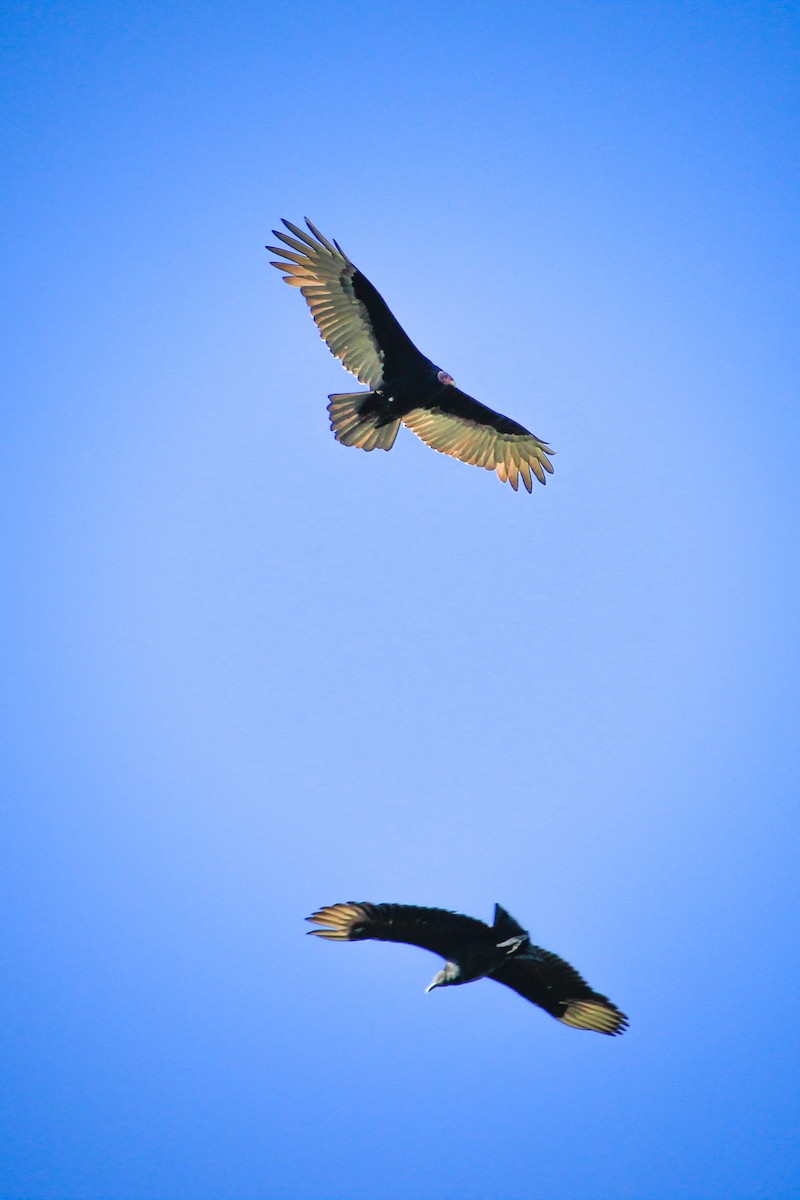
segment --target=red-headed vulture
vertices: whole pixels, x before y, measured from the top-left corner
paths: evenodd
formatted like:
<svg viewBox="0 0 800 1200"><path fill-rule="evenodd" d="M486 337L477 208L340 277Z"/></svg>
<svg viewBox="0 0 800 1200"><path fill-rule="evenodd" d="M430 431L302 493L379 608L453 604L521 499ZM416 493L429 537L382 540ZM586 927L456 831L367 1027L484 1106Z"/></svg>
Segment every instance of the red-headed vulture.
<svg viewBox="0 0 800 1200"><path fill-rule="evenodd" d="M419 352L390 311L383 298L335 242L330 242L306 219L310 234L284 219L288 233L272 231L284 245L266 247L282 259L271 264L283 272L286 283L299 288L329 349L370 391L330 395L328 408L333 432L341 443L370 451L376 448L390 451L402 422L430 447L467 463L494 471L517 491L520 477L530 493L533 475L544 485L547 472L552 473L548 446L518 423L480 403L456 387L453 377Z"/></svg>
<svg viewBox="0 0 800 1200"><path fill-rule="evenodd" d="M350 902L324 907L306 919L322 927L309 932L329 940L381 940L415 945L440 955L446 962L427 988L465 984L484 977L503 983L569 1027L612 1035L622 1034L628 1025L628 1018L605 996L594 991L573 967L556 955L532 944L528 933L500 906L496 904L493 925L442 909L385 903Z"/></svg>

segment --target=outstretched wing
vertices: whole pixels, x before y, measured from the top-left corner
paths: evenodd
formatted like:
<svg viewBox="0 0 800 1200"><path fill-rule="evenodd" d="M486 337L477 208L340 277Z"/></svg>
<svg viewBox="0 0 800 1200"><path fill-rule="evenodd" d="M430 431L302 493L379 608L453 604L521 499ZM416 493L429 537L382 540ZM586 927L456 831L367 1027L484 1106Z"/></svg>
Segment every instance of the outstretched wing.
<svg viewBox="0 0 800 1200"><path fill-rule="evenodd" d="M375 904L351 901L322 908L306 920L324 927L309 932L317 936L333 940L356 940L371 939L411 944L436 953L447 959L462 945L487 936L490 928L479 920L441 909L395 904Z"/></svg>
<svg viewBox="0 0 800 1200"><path fill-rule="evenodd" d="M348 258L336 242L329 242L307 218L306 223L313 237L285 219L283 223L291 234L272 231L288 248L270 246L266 248L285 259L271 264L283 272L286 283L300 288L323 338L332 352L353 375L374 390L379 390L386 375L395 375L408 365L409 357L427 362L410 340L378 292Z"/></svg>
<svg viewBox="0 0 800 1200"><path fill-rule="evenodd" d="M531 471L543 485L546 481L545 471L552 474L553 468L548 458L549 447L516 422L483 405L453 385L444 386L434 405L414 409L402 418L405 424L430 447L467 463L496 471L502 482L510 482L513 489L517 491L520 475L528 492L532 491Z"/></svg>
<svg viewBox="0 0 800 1200"><path fill-rule="evenodd" d="M576 970L558 956L534 945L509 960L489 976L514 990L572 1028L591 1030L610 1035L622 1034L628 1025L628 1019L607 997L592 990Z"/></svg>

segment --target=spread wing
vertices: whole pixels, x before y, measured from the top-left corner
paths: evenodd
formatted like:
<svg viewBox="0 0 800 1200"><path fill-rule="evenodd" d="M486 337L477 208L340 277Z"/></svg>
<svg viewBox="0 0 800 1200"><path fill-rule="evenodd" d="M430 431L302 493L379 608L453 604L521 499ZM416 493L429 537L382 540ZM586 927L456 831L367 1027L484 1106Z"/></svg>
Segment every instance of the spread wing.
<svg viewBox="0 0 800 1200"><path fill-rule="evenodd" d="M308 931L317 936L333 940L357 940L370 939L397 942L415 945L438 954L447 960L463 944L473 942L476 938L486 938L490 931L488 926L479 920L441 909L394 904L375 904L351 901L322 908L306 920L324 927Z"/></svg>
<svg viewBox="0 0 800 1200"><path fill-rule="evenodd" d="M621 1034L628 1025L628 1019L607 997L592 990L576 970L558 956L531 945L528 949L508 960L497 970L490 977L514 990L572 1028L591 1030L610 1035Z"/></svg>
<svg viewBox="0 0 800 1200"><path fill-rule="evenodd" d="M405 424L430 447L467 463L496 471L502 482L510 482L513 489L517 491L520 475L528 492L532 491L531 471L543 485L546 481L545 471L552 474L553 468L548 458L549 447L516 422L483 405L453 385L444 386L433 405L414 409L402 418Z"/></svg>
<svg viewBox="0 0 800 1200"><path fill-rule="evenodd" d="M336 242L329 242L307 218L306 223L312 236L284 219L283 223L291 233L272 231L288 248L271 246L266 248L285 259L270 264L283 272L287 283L300 289L324 340L332 352L352 374L375 391L381 388L385 375L396 376L420 360L427 362L410 340L378 292L348 258Z"/></svg>

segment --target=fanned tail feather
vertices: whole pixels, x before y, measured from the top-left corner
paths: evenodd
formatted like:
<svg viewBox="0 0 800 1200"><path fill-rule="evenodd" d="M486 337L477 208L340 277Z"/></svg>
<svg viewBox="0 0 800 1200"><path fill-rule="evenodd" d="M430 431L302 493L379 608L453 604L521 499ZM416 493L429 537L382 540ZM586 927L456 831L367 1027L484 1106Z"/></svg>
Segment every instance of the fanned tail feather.
<svg viewBox="0 0 800 1200"><path fill-rule="evenodd" d="M390 419L385 403L376 392L363 392L336 394L329 396L328 412L330 416L331 428L337 440L345 445L357 447L367 451L379 448L388 451L393 446L401 421Z"/></svg>

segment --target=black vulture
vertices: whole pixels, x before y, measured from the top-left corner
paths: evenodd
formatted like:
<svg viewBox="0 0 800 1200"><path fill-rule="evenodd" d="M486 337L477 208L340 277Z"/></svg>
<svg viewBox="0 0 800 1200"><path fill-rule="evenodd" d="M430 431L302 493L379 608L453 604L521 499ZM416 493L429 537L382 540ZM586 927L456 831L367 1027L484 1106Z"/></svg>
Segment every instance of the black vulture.
<svg viewBox="0 0 800 1200"><path fill-rule="evenodd" d="M331 243L306 219L311 236L287 220L282 220L289 232L272 231L287 247L266 247L283 259L271 264L283 272L285 281L301 290L323 339L348 371L369 387L371 391L330 395L328 408L332 429L338 441L365 450L392 449L401 421L431 448L468 463L494 471L517 491L520 475L528 492L532 492L532 472L543 485L553 469L548 457L549 447L516 422L488 408L457 388L452 377L419 352L392 314L381 296L335 242Z"/></svg>
<svg viewBox="0 0 800 1200"><path fill-rule="evenodd" d="M437 987L464 984L486 976L507 986L570 1027L612 1035L624 1033L629 1019L605 996L592 990L577 971L560 957L531 943L529 935L500 905L496 905L492 927L479 920L442 909L385 903L350 902L324 907L306 919L323 927L308 932L332 940L356 940L371 939L413 944L444 957L446 966L436 974L426 991Z"/></svg>

